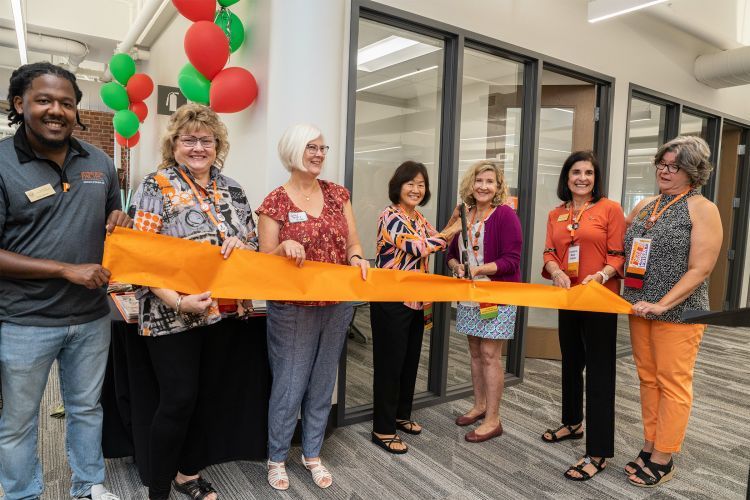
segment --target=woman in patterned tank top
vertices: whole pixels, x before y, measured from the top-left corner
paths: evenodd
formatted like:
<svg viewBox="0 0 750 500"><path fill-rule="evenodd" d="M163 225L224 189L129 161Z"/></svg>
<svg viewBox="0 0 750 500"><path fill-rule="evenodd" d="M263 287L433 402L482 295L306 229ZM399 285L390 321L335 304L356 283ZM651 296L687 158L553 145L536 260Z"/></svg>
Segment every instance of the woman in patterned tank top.
<svg viewBox="0 0 750 500"><path fill-rule="evenodd" d="M422 426L411 420L412 405L425 325L431 322L430 303L412 302L374 302L370 304L373 345L373 421L372 442L389 452L399 454L406 453L408 448L396 432L397 428L408 434L416 435L422 433ZM428 169L421 163L407 160L397 168L389 182L389 197L392 203L383 210L378 225L376 264L378 268L403 270L428 273L430 255L446 249L450 241L461 229L461 221L457 216L453 217L442 231L438 232L416 208L425 205L430 199Z"/></svg>
<svg viewBox="0 0 750 500"><path fill-rule="evenodd" d="M717 260L722 242L722 225L717 206L701 195L699 188L707 182L712 168L709 162L710 151L706 141L692 136L680 136L660 147L654 159L659 195L642 200L625 220L629 225L625 238L626 266L624 298L634 304L630 321L631 343L640 381L642 413L645 443L637 458L625 466L631 484L643 487L653 487L672 478L675 469L672 454L680 451L685 434L692 402L692 382L694 366L705 325L683 324L682 314L686 309L709 310L707 280Z"/></svg>
<svg viewBox="0 0 750 500"><path fill-rule="evenodd" d="M332 476L321 462L320 454L331 405L331 399L336 380L339 359L353 312L351 303L311 301L305 302L268 301L267 341L273 380L269 405L268 482L274 489L288 490L289 481L285 466L300 409L302 413L302 463L311 472L313 480L321 489L332 485ZM355 266L361 270L362 279L366 279L369 263L363 258L348 192L343 186L318 179L323 167L328 149L320 130L310 125L295 125L286 130L279 143L280 160L291 174L287 183L271 192L258 209L260 251L290 258L301 266L305 260Z"/></svg>

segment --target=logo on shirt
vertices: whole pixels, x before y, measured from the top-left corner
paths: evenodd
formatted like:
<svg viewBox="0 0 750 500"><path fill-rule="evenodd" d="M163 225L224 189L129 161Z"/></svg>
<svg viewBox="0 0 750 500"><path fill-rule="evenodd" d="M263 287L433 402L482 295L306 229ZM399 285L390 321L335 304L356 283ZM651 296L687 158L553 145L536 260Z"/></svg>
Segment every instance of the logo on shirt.
<svg viewBox="0 0 750 500"><path fill-rule="evenodd" d="M81 179L84 184L99 184L103 185L106 184L103 172L94 171L90 172L81 172Z"/></svg>

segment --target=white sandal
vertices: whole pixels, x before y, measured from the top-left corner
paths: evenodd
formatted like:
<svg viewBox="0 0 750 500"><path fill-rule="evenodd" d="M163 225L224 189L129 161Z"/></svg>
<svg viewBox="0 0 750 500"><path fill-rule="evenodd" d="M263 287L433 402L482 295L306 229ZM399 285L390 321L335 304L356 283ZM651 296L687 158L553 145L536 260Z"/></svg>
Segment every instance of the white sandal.
<svg viewBox="0 0 750 500"><path fill-rule="evenodd" d="M275 462L270 460L267 461L268 473L267 478L271 487L277 490L287 490L289 487L289 479L286 471L285 462ZM285 485L280 484L285 481Z"/></svg>
<svg viewBox="0 0 750 500"><path fill-rule="evenodd" d="M302 461L305 468L311 471L313 480L317 486L323 489L330 487L332 484L332 476L325 466L322 463L320 458L311 462L302 455ZM330 480L329 484L324 484L324 480Z"/></svg>

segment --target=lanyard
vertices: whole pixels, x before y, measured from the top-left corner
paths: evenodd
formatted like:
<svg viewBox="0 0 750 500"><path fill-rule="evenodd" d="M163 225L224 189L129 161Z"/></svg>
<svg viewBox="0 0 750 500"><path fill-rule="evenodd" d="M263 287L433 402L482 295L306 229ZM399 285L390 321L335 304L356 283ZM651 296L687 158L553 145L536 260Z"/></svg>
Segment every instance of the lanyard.
<svg viewBox="0 0 750 500"><path fill-rule="evenodd" d="M645 230L649 230L653 227L660 216L670 207L685 196L690 192L690 187L660 209L658 209L663 195L660 194L655 204L651 214L647 220L644 224Z"/></svg>
<svg viewBox="0 0 750 500"><path fill-rule="evenodd" d="M488 211L483 214L480 218L479 227L476 231L472 231L474 226L476 217L478 213L478 207L475 207L475 210L472 216L471 222L469 227L471 244L471 248L473 253L475 257L475 261L478 266L478 254L479 246L478 241L483 229L486 217L485 214L489 215Z"/></svg>
<svg viewBox="0 0 750 500"><path fill-rule="evenodd" d="M220 197L219 196L216 181L213 181L214 203L214 207L216 211L216 217L211 211L210 200L206 191L206 199L191 180L182 170L178 168L178 171L182 177L190 187L194 197L199 204L200 208L209 218L216 227L219 232L222 239L226 238L227 225L225 223L225 217L220 213L219 206Z"/></svg>
<svg viewBox="0 0 750 500"><path fill-rule="evenodd" d="M573 201L571 200L570 204L568 217L571 222L566 228L570 231L571 241L572 242L575 235L575 231L580 227L579 220L581 219L583 212L590 206L590 201L585 202L578 215L574 217L573 212Z"/></svg>

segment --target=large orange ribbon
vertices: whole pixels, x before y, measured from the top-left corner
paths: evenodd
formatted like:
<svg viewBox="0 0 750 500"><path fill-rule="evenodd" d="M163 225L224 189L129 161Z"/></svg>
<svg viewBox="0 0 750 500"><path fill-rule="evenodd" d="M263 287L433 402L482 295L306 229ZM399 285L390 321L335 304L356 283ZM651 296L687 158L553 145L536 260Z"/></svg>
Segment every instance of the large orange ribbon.
<svg viewBox="0 0 750 500"><path fill-rule="evenodd" d="M103 263L112 273L111 280L161 288L167 288L190 294L211 291L214 297L243 299L309 301L426 301L434 302L469 301L546 308L629 314L632 308L628 302L596 282L577 286L568 290L545 285L503 282L474 282L438 275L392 270L370 269L367 280L362 280L360 270L354 267L306 261L301 268L287 258L236 249L226 261L216 246L118 227L106 240Z"/></svg>

